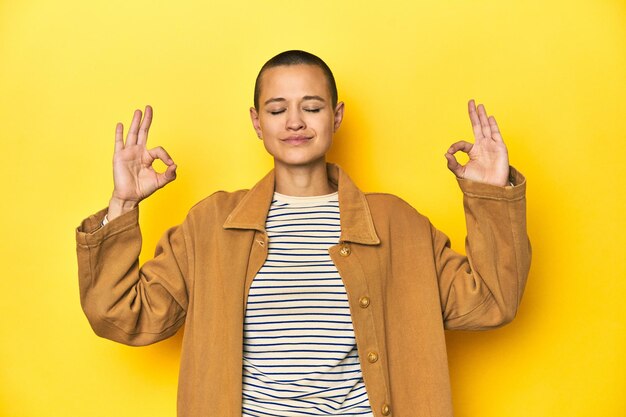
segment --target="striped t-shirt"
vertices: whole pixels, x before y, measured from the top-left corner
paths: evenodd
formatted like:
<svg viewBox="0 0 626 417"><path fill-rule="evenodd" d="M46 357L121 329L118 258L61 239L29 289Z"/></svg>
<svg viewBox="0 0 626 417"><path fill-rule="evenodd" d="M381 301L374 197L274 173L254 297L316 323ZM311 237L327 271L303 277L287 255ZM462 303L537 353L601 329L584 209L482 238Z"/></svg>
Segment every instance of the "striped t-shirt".
<svg viewBox="0 0 626 417"><path fill-rule="evenodd" d="M340 223L338 197L336 192L328 195L309 197L292 197L275 193L266 222L266 229L269 239L267 259L252 282L248 298L244 326L243 372L243 416L373 416L362 376L346 291L340 276L329 255L328 248L338 243L340 235Z"/></svg>

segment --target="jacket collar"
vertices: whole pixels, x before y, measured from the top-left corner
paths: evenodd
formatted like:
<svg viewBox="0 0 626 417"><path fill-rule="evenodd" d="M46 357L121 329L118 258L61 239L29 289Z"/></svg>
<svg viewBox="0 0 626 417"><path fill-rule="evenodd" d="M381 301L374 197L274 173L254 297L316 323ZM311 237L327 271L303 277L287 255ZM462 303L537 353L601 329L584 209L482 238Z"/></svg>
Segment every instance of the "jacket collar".
<svg viewBox="0 0 626 417"><path fill-rule="evenodd" d="M328 163L327 168L329 180L338 187L339 204L340 208L341 241L346 241L370 245L376 245L381 242L376 233L365 195L359 190L346 173L337 165ZM275 173L273 169L255 185L242 199L230 214L223 225L224 229L251 229L265 232L265 222L273 196L275 183Z"/></svg>

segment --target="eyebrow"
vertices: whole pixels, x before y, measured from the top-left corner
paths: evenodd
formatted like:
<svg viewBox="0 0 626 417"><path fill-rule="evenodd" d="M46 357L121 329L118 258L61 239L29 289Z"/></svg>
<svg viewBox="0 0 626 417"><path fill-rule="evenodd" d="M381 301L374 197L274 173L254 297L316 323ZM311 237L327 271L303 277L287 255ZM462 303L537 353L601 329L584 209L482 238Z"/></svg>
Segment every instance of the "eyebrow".
<svg viewBox="0 0 626 417"><path fill-rule="evenodd" d="M314 95L307 95L302 98L303 101L312 100L317 100L323 102L327 101L326 100L320 96ZM266 105L273 102L282 102L286 101L286 99L281 97L276 97L278 98L271 98L265 101L264 104Z"/></svg>
<svg viewBox="0 0 626 417"><path fill-rule="evenodd" d="M316 95L311 95L313 96L304 96L303 99L304 101L309 100L316 100L320 101L325 102L324 98L321 97Z"/></svg>

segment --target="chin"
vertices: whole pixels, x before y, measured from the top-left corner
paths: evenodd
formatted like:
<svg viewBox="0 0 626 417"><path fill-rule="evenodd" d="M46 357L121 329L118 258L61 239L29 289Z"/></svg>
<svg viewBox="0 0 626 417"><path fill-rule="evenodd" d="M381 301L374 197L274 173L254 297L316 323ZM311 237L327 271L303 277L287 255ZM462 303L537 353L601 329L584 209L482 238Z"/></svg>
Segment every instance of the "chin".
<svg viewBox="0 0 626 417"><path fill-rule="evenodd" d="M325 164L325 154L317 157L295 156L288 157L284 158L280 158L274 157L275 165L289 166L294 167L300 167L311 166L323 163Z"/></svg>

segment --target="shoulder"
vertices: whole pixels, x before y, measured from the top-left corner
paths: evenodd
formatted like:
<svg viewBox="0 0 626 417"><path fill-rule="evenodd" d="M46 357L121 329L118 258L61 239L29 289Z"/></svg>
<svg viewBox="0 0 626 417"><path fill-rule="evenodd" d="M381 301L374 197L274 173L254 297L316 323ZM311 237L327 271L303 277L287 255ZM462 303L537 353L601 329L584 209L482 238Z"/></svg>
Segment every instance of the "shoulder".
<svg viewBox="0 0 626 417"><path fill-rule="evenodd" d="M369 192L364 194L371 209L394 211L398 211L416 214L420 215L416 209L403 199L393 194L377 192Z"/></svg>
<svg viewBox="0 0 626 417"><path fill-rule="evenodd" d="M428 218L416 210L413 206L403 199L395 195L386 193L365 193L365 197L370 211L375 230L382 242L394 242L411 247L418 243L430 242L432 237L431 230L431 224Z"/></svg>
<svg viewBox="0 0 626 417"><path fill-rule="evenodd" d="M241 200L249 191L248 189L239 190L230 192L228 191L217 191L206 197L195 204L189 211L187 216L187 220L200 221L206 221L210 219L223 222Z"/></svg>
<svg viewBox="0 0 626 417"><path fill-rule="evenodd" d="M428 222L428 219L405 200L393 194L376 192L364 193L373 218L377 220L408 222Z"/></svg>

